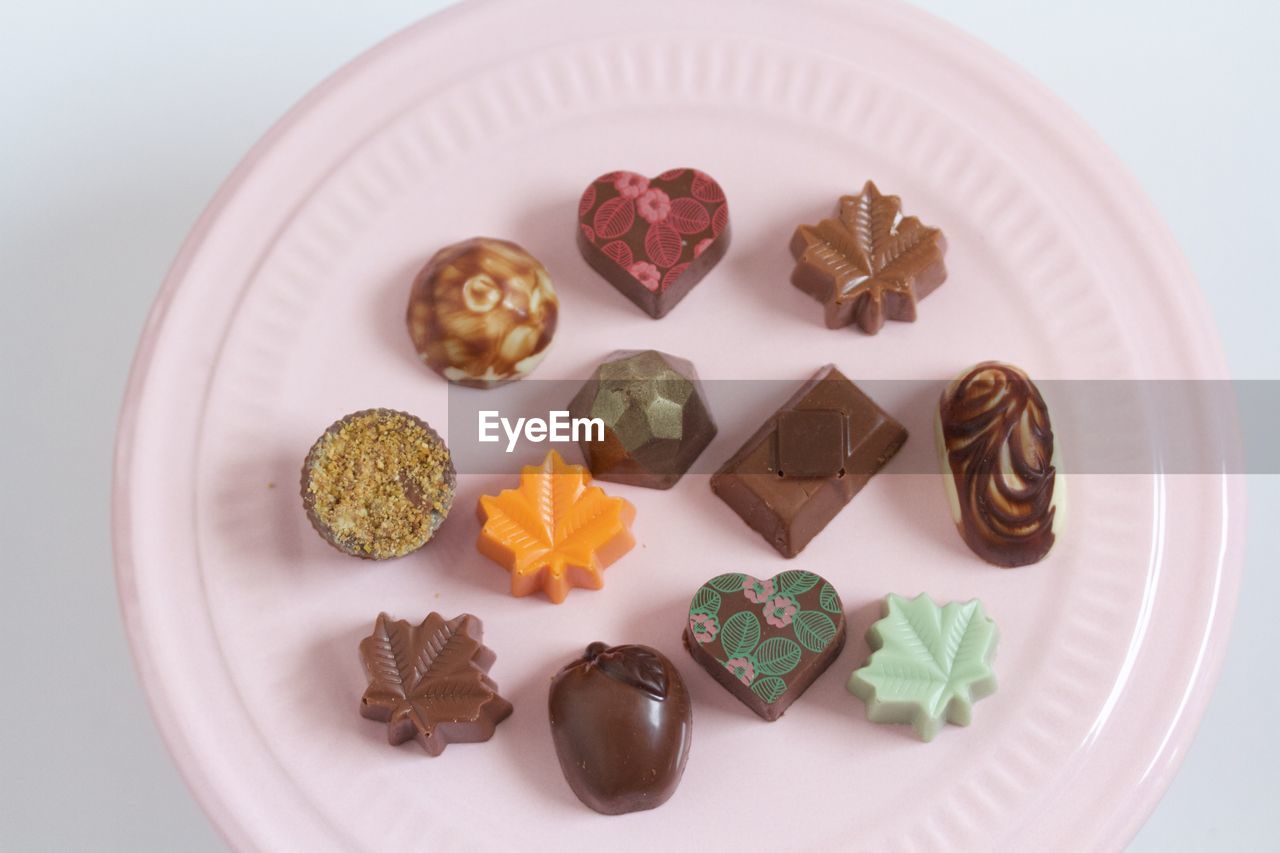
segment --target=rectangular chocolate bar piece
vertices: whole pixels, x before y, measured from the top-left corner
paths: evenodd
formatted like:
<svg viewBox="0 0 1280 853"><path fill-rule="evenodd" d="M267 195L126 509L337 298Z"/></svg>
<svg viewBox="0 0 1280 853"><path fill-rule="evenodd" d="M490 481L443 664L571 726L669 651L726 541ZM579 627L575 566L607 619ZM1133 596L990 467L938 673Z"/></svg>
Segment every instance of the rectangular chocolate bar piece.
<svg viewBox="0 0 1280 853"><path fill-rule="evenodd" d="M833 365L824 366L807 382L712 476L711 489L785 557L795 557L849 502L900 448L907 438L907 430L852 383Z"/></svg>

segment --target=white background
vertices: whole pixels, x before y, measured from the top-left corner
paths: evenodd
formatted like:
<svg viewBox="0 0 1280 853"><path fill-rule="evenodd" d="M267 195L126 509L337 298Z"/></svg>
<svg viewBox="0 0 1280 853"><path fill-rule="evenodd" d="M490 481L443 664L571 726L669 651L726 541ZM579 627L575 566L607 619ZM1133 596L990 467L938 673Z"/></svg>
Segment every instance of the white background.
<svg viewBox="0 0 1280 853"><path fill-rule="evenodd" d="M133 673L118 616L109 551L110 458L116 416L132 351L155 292L185 233L224 177L268 126L317 81L388 34L444 4L435 0L229 0L205 4L136 0L109 3L0 0L0 455L0 506L4 546L0 620L5 665L0 677L0 848L19 850L217 850L222 843L190 797L160 744ZM1025 0L916 0L1026 66L1091 123L1134 172L1172 227L1207 293L1236 376L1280 380L1280 204L1280 5L1270 0L1029 2ZM1275 810L1280 797L1280 631L1275 614L1280 601L1280 477L1250 477L1249 540L1242 598L1222 679L1182 771L1132 849L1138 851L1280 849Z"/></svg>

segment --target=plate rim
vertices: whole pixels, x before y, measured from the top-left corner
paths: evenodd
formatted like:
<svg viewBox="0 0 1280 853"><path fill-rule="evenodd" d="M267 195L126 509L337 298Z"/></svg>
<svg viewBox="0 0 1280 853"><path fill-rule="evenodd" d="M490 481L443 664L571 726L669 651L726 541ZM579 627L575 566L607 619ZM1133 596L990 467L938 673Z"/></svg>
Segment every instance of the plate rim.
<svg viewBox="0 0 1280 853"><path fill-rule="evenodd" d="M242 189L257 175L269 153L298 127L336 90L358 78L364 70L400 46L442 31L452 22L519 5L515 0L468 0L421 19L367 49L316 85L267 130L224 180L187 235L149 311L130 368L117 423L111 502L112 544L118 599L131 653L150 712L183 779L224 840L236 847L252 848L254 836L209 780L196 752L175 725L167 689L148 647L136 592L133 541L134 508L130 474L135 457L138 419L152 373L159 337L182 284L203 250L213 228ZM972 64L1012 79L1004 94L1032 114L1035 123L1058 131L1059 144L1077 161L1087 162L1094 173L1125 196L1135 210L1120 217L1128 221L1137 219L1149 246L1157 246L1178 280L1173 288L1180 312L1207 312L1207 300L1171 232L1142 188L1097 133L1065 103L1027 71L985 43L944 20L899 1L838 3L833 0L807 0L810 6L898 18L925 27L933 40L951 43ZM1132 800L1133 807L1107 822L1110 838L1120 843L1132 838L1159 802L1182 761L1206 709L1221 670L1228 642L1243 568L1245 489L1242 475L1224 475L1221 557L1217 571L1216 610L1206 622L1200 663L1186 693L1183 707ZM1229 377L1216 325L1210 320L1201 323L1190 355L1212 376Z"/></svg>

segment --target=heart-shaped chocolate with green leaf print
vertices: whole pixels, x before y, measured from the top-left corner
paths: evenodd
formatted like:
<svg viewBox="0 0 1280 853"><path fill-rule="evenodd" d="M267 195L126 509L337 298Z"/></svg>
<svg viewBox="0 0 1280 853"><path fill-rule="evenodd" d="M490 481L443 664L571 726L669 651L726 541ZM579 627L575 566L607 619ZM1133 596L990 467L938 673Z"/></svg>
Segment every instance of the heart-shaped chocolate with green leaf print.
<svg viewBox="0 0 1280 853"><path fill-rule="evenodd" d="M844 646L846 626L841 599L831 584L815 573L790 569L764 581L742 573L721 574L697 589L690 606L684 641L692 657L733 695L766 720L777 720L832 662Z"/></svg>

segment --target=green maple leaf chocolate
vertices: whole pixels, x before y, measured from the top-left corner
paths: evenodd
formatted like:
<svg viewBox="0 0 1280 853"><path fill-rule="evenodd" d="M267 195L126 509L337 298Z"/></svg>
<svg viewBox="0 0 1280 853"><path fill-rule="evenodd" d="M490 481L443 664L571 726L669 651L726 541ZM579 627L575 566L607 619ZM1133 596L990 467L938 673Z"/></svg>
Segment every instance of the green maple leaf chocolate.
<svg viewBox="0 0 1280 853"><path fill-rule="evenodd" d="M890 593L885 599L884 617L871 626L866 637L873 652L866 665L852 673L847 689L866 703L868 719L876 723L910 723L923 741L930 741L946 722L968 726L974 702L995 692L997 682L991 665L999 636L994 622L986 615L980 601L952 602L940 607L924 593L910 600Z"/></svg>

